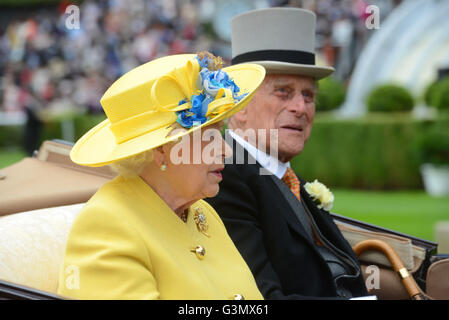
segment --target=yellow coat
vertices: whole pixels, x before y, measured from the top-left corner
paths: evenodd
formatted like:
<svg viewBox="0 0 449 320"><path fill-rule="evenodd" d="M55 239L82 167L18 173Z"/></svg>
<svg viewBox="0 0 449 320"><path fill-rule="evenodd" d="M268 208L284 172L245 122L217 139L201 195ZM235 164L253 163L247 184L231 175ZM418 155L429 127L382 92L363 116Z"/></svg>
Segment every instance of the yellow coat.
<svg viewBox="0 0 449 320"><path fill-rule="evenodd" d="M236 293L247 299L262 299L251 272L228 235L222 222L212 207L204 201L198 201L189 208L188 222L184 223L152 189L139 177L127 178L120 176L106 184L89 200L76 219L69 234L65 255L59 278L58 293L64 296L79 299L232 299ZM199 231L194 220L194 215L198 210L202 211L208 225L207 233L210 237ZM205 249L205 254L202 260L192 249L199 245Z"/></svg>

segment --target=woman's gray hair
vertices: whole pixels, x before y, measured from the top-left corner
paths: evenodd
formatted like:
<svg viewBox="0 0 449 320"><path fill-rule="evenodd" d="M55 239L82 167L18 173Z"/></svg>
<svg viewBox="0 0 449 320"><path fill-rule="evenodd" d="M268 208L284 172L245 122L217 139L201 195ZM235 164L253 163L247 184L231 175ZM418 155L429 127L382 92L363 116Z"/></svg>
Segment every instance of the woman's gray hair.
<svg viewBox="0 0 449 320"><path fill-rule="evenodd" d="M133 176L140 175L144 168L150 163L154 160L154 153L152 149L147 151L143 152L113 163L109 165L112 170L118 174L124 176ZM175 134L179 133L179 130L186 131L186 129L181 126L176 122L170 126L172 129L167 136L171 136ZM179 138L178 141L172 141L166 144L174 144L179 142Z"/></svg>
<svg viewBox="0 0 449 320"><path fill-rule="evenodd" d="M140 174L147 165L153 161L154 157L153 149L143 152L124 159L120 160L109 165L112 170L120 175L125 176L135 176Z"/></svg>

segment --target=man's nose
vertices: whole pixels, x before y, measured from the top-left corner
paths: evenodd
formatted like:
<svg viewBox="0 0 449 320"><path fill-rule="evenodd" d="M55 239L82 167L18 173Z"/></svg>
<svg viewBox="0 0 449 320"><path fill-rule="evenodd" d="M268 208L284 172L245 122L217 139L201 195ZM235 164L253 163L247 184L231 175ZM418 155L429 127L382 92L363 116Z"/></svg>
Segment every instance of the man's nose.
<svg viewBox="0 0 449 320"><path fill-rule="evenodd" d="M287 107L287 110L291 112L295 113L300 116L300 115L304 114L306 109L306 105L305 100L302 94L296 94L290 102Z"/></svg>

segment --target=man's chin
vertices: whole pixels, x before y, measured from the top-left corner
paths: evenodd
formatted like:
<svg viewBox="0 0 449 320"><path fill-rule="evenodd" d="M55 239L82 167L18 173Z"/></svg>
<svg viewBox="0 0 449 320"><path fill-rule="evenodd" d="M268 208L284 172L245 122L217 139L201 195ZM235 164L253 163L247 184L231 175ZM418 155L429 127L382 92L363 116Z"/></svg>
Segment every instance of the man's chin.
<svg viewBox="0 0 449 320"><path fill-rule="evenodd" d="M285 163L288 162L296 156L297 156L302 152L304 145L304 144L300 143L302 144L288 147L280 147L278 151L278 158L281 162Z"/></svg>

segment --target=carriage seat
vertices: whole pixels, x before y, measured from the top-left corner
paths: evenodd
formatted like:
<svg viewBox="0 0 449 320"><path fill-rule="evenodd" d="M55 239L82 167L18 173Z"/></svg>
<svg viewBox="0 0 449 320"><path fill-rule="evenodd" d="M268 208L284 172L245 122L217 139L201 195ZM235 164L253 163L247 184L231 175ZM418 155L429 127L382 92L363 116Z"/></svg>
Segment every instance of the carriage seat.
<svg viewBox="0 0 449 320"><path fill-rule="evenodd" d="M0 217L0 279L52 293L57 292L59 270L62 264L68 233L75 218L85 203L79 204L70 205L34 210Z"/></svg>

